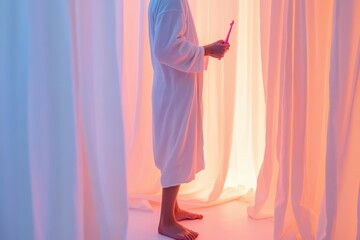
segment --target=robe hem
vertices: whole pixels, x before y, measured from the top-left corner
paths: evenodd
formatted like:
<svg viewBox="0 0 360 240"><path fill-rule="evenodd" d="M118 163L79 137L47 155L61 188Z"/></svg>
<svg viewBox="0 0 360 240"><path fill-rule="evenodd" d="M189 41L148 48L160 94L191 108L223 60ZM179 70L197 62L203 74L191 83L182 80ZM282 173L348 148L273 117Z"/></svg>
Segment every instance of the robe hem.
<svg viewBox="0 0 360 240"><path fill-rule="evenodd" d="M195 174L193 174L190 178L184 179L177 181L173 181L175 182L164 184L161 180L161 184L162 188L166 188L176 186L183 184L188 183L194 180L195 180L196 176L196 174L197 174L201 171L205 169L205 167L201 167L203 168L198 169Z"/></svg>

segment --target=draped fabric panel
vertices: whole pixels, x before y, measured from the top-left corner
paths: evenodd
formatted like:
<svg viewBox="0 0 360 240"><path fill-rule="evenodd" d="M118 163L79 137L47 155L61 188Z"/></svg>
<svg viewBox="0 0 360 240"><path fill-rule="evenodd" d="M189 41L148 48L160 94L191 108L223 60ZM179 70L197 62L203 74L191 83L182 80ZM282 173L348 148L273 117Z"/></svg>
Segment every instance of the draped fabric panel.
<svg viewBox="0 0 360 240"><path fill-rule="evenodd" d="M360 15L358 14L360 10L360 5L359 1L341 1L334 1L332 45L331 52L330 74L329 83L330 97L328 121L326 160L326 166L325 191L323 199L322 209L319 221L319 230L317 236L320 239L337 238L352 239L359 238L360 234L359 224L360 220L357 209L359 205L360 199L359 191L360 185L360 163L359 159L360 153L360 130L359 126L360 114Z"/></svg>
<svg viewBox="0 0 360 240"><path fill-rule="evenodd" d="M122 6L116 6L114 1L99 2L95 1L9 1L5 0L0 2L0 36L0 142L0 239L124 239L126 234L127 218L127 203L125 161L120 83L122 79L117 61L116 44L117 27L116 22L117 11Z"/></svg>
<svg viewBox="0 0 360 240"><path fill-rule="evenodd" d="M359 65L360 29L358 15L360 5L355 1L286 1L261 1L261 19L262 55L266 104L266 144L264 160L258 179L255 205L249 209L249 215L254 218L274 217L274 239L356 239L359 218L357 211L359 200L359 138L360 130L352 123L358 121L359 87Z"/></svg>
<svg viewBox="0 0 360 240"><path fill-rule="evenodd" d="M31 191L29 153L28 141L27 106L28 93L27 86L27 74L29 67L29 46L20 39L29 39L29 27L26 23L29 19L28 8L28 4L17 4L13 1L0 1L0 28L1 32L0 43L0 237L4 239L34 239L34 224L32 206L32 195ZM13 18L14 14L18 17Z"/></svg>
<svg viewBox="0 0 360 240"><path fill-rule="evenodd" d="M152 148L152 132L151 101L152 75L147 25L147 8L150 0L105 0L31 1L1 0L0 5L0 239L125 239L128 217L128 208L151 208L149 201L160 201L160 174L154 163ZM251 200L256 189L254 206L248 209L249 216L256 219L274 217L274 239L357 239L360 235L360 151L360 86L360 3L356 0L258 0L213 0L203 1L189 0L201 46L225 38L231 21L236 20L230 40L231 48L223 60L211 59L205 75L203 94L205 170L198 174L195 181L182 185L179 197L182 207L204 207L239 198Z"/></svg>

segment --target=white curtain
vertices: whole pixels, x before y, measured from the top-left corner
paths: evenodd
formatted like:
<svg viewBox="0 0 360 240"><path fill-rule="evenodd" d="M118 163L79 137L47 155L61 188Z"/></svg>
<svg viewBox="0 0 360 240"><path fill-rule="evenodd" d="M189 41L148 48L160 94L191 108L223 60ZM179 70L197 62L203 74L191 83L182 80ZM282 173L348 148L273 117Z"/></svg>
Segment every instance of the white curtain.
<svg viewBox="0 0 360 240"><path fill-rule="evenodd" d="M0 172L0 239L124 239L126 234L127 216L127 204L124 145L121 100L120 78L116 50L117 17L122 7L115 5L115 1L53 1L37 0L32 2L5 0L0 2Z"/></svg>
<svg viewBox="0 0 360 240"><path fill-rule="evenodd" d="M151 103L152 72L147 29L147 7L150 0L104 0L33 1L1 0L0 8L0 239L125 239L126 234L128 207L152 208L147 200L159 201L161 192L159 171L155 167L152 154ZM182 185L179 198L182 205L189 207L204 207L239 198L251 200L256 186L255 204L248 212L252 218L274 217L274 239L359 239L360 193L360 127L360 91L359 87L360 41L360 3L356 0L259 0L213 0L203 1L189 0L201 45L225 38L231 21L236 20L230 40L231 49L223 60L211 59L205 78L203 94L204 110L204 128L206 168L192 183Z"/></svg>
<svg viewBox="0 0 360 240"><path fill-rule="evenodd" d="M258 179L255 206L249 209L249 216L256 218L274 217L274 239L359 239L359 217L358 213L360 177L360 154L359 150L360 130L355 122L359 122L360 86L359 88L360 36L359 2L350 0L346 1L276 0L272 1L261 1L261 27L263 67L266 102L266 146L264 160Z"/></svg>

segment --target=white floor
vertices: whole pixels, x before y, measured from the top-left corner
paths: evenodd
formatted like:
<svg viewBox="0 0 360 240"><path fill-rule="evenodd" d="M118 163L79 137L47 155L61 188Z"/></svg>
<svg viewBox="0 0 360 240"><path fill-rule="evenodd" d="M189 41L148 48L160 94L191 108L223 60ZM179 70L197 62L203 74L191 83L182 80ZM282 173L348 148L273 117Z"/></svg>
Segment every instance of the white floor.
<svg viewBox="0 0 360 240"><path fill-rule="evenodd" d="M205 219L190 221L183 221L182 223L187 227L200 233L198 240L242 240L268 240L272 239L273 229L273 221L269 219L267 220L254 220L248 217L246 212L247 204L240 201L232 201L227 203L211 207L191 210L191 211L203 214ZM167 240L171 239L157 234L157 228L159 213L159 205L153 205L154 211L129 210L129 218L128 235L127 240Z"/></svg>

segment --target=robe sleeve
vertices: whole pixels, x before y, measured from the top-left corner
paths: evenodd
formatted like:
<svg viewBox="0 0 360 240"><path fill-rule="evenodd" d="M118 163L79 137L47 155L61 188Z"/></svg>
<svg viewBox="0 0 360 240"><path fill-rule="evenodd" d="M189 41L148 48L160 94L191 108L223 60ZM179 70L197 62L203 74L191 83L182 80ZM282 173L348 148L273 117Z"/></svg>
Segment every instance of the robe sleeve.
<svg viewBox="0 0 360 240"><path fill-rule="evenodd" d="M167 65L175 69L183 72L192 73L201 72L207 68L208 57L204 57L204 49L202 46L198 46L188 41L184 36L184 28L183 13L180 11L169 11L161 14L157 17L155 25L154 50L154 54L160 63Z"/></svg>

